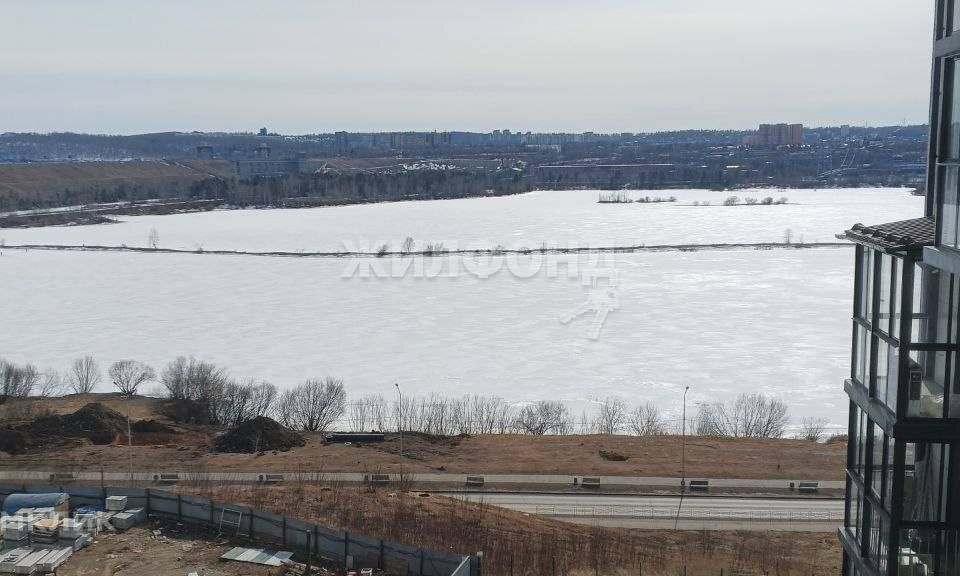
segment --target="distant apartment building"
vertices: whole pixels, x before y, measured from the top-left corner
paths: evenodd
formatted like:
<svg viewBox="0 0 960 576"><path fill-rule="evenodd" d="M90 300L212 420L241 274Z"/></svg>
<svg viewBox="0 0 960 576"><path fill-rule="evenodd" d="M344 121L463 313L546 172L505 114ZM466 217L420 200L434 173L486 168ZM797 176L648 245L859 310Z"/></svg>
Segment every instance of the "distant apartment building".
<svg viewBox="0 0 960 576"><path fill-rule="evenodd" d="M756 140L752 140L756 145L766 147L792 146L798 147L803 144L803 124L782 124L760 124Z"/></svg>
<svg viewBox="0 0 960 576"><path fill-rule="evenodd" d="M960 576L960 336L960 121L960 0L937 0L931 100L929 157L925 211L921 217L889 223L853 226L845 235L856 244L854 300L852 308L851 367L845 386L850 405L846 484L845 522L838 534L844 550L843 576Z"/></svg>

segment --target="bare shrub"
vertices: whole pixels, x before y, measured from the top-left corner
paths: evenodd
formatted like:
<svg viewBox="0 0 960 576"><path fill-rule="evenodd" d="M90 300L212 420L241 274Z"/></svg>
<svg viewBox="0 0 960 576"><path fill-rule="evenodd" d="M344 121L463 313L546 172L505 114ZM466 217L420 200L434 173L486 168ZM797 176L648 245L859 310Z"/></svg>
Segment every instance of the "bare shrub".
<svg viewBox="0 0 960 576"><path fill-rule="evenodd" d="M595 431L600 434L613 435L623 431L627 422L627 405L622 399L615 397L608 397L601 403L595 420L594 427Z"/></svg>
<svg viewBox="0 0 960 576"><path fill-rule="evenodd" d="M802 419L799 438L814 442L820 442L825 438L825 434L827 422L825 418L806 417Z"/></svg>
<svg viewBox="0 0 960 576"><path fill-rule="evenodd" d="M342 379L327 377L322 380L308 380L299 386L286 391L281 395L278 407L278 414L281 422L290 427L296 428L307 431L322 431L327 429L344 414L346 406L346 396Z"/></svg>
<svg viewBox="0 0 960 576"><path fill-rule="evenodd" d="M666 422L659 408L652 403L649 402L644 405L635 408L629 415L628 423L630 431L639 436L656 436L665 435L667 431L667 427Z"/></svg>
<svg viewBox="0 0 960 576"><path fill-rule="evenodd" d="M181 403L192 403L198 412L202 413L203 420L211 422L219 422L219 415L217 411L218 402L222 399L223 391L228 382L228 377L225 370L209 362L199 361L194 358L179 357L167 365L161 376L161 382L171 399ZM195 419L201 416L199 413L191 413L189 419Z"/></svg>
<svg viewBox="0 0 960 576"><path fill-rule="evenodd" d="M4 403L13 398L24 398L30 395L33 390L40 382L41 378L36 368L30 364L18 365L0 358L0 404Z"/></svg>
<svg viewBox="0 0 960 576"><path fill-rule="evenodd" d="M136 395L140 386L145 383L155 379L155 371L149 366L141 362L133 360L123 360L113 363L109 368L108 373L112 383L118 389L121 394L128 396L132 396Z"/></svg>
<svg viewBox="0 0 960 576"><path fill-rule="evenodd" d="M738 205L740 201L739 197L735 196L731 196L724 199L722 204L724 205L722 206L733 206Z"/></svg>
<svg viewBox="0 0 960 576"><path fill-rule="evenodd" d="M272 384L251 379L240 383L229 380L223 387L220 396L215 405L216 421L221 424L236 426L258 417L265 416L269 413L277 394L277 388Z"/></svg>
<svg viewBox="0 0 960 576"><path fill-rule="evenodd" d="M525 406L518 414L515 422L517 429L527 434L540 435L551 433L560 433L567 428L568 411L565 405L558 401L539 401L534 404Z"/></svg>
<svg viewBox="0 0 960 576"><path fill-rule="evenodd" d="M705 436L743 438L781 438L789 421L787 406L780 400L757 393L740 394L732 403L700 403L695 425L697 434Z"/></svg>
<svg viewBox="0 0 960 576"><path fill-rule="evenodd" d="M102 375L95 359L91 356L85 356L84 358L76 359L71 367L70 376L70 387L75 394L84 394L92 392L102 381Z"/></svg>

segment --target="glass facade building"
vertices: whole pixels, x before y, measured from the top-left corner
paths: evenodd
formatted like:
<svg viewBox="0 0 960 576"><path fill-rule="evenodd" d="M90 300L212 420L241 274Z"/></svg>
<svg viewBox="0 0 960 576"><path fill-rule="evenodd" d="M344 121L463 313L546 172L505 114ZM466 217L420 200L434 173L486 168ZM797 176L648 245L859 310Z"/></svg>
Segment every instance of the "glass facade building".
<svg viewBox="0 0 960 576"><path fill-rule="evenodd" d="M850 401L845 522L839 533L844 552L844 576L877 575L960 576L960 378L958 325L960 321L960 0L937 0L932 72L930 145L925 212L920 218L869 226L854 225L845 235L856 244L855 265L856 270L851 335L851 369L844 386Z"/></svg>

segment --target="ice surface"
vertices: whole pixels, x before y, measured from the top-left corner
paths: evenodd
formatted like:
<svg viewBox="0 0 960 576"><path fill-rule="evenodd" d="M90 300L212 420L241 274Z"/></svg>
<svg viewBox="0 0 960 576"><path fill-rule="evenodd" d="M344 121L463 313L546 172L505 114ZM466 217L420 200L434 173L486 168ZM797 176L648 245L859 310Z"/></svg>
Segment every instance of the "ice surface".
<svg viewBox="0 0 960 576"><path fill-rule="evenodd" d="M63 370L77 357L92 353L102 365L124 358L140 359L159 369L177 355L192 355L224 364L237 376L265 378L284 388L311 376L342 376L352 397L375 392L391 395L397 381L407 394L491 394L516 402L559 398L580 406L613 394L635 403L651 400L668 410L677 410L683 387L690 384L692 402L729 398L742 391L762 391L784 397L795 419L820 415L843 427L847 405L841 384L849 365L853 256L851 247L808 250L747 250L621 254L585 267L573 256L557 256L537 267L516 256L485 259L451 256L426 260L401 278L342 277L358 263L347 259L4 250L0 260L0 356ZM923 200L902 189L739 191L738 197L788 196L793 204L782 206L716 207L728 193L697 191L630 192L634 196L677 195L678 204L598 205L596 191L537 192L513 197L371 205L299 210L248 210L125 219L123 224L0 231L7 244L34 243L145 245L150 229L158 229L161 247L259 250L339 250L346 244L363 247L390 240L396 248L405 236L462 247L710 243L781 241L788 227L795 241L828 241L855 222L872 224L922 215ZM593 340L589 337L598 302L579 278L550 270L616 270L616 301ZM398 261L367 259L360 266L389 267ZM490 279L475 271L500 268ZM691 206L708 199L713 207Z"/></svg>
<svg viewBox="0 0 960 576"><path fill-rule="evenodd" d="M0 356L64 370L73 359L91 353L103 363L133 357L159 368L177 355L192 355L227 365L235 375L265 378L283 387L323 374L343 377L352 397L375 392L391 394L393 382L400 382L406 394L491 394L513 401L560 399L578 402L619 394L632 402L651 400L675 409L684 385L692 385L691 400L722 399L740 391L763 391L787 398L794 416L818 415L840 423L847 408L841 382L848 371L853 252L849 247L812 250L753 250L618 254L608 264L619 272L619 309L610 313L596 340L589 339L589 318L563 324L560 318L583 303L589 292L576 278L550 277L545 266L530 279L502 272L485 279L465 272L451 278L341 278L351 263L345 260L231 256L31 251L6 250L1 258ZM449 270L460 257L439 258Z"/></svg>
<svg viewBox="0 0 960 576"><path fill-rule="evenodd" d="M490 248L499 245L512 248L573 245L608 246L698 243L780 242L789 227L794 241L827 242L856 222L874 224L923 215L923 198L911 196L906 189L761 190L728 192L685 190L630 191L631 197L676 195L677 203L649 204L597 204L598 191L543 191L509 197L406 202L308 209L238 210L165 216L122 217L123 224L0 230L0 236L9 244L67 244L147 246L151 229L157 229L160 248L228 250L336 251L346 246L373 249L385 242L396 250L407 236L414 238L420 246L427 242L442 242L447 247ZM744 197L787 196L792 204L777 206L719 206L724 197L732 195ZM705 200L711 202L709 207L691 205Z"/></svg>

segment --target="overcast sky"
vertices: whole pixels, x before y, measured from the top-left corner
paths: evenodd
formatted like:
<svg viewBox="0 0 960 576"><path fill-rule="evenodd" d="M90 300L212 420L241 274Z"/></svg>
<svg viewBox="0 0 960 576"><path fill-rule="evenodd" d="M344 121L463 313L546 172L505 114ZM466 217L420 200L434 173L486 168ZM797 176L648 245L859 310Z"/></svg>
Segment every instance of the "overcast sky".
<svg viewBox="0 0 960 576"><path fill-rule="evenodd" d="M0 131L77 131L101 133L134 133L177 130L251 131L263 126L282 133L396 130L644 131L695 128L749 128L761 122L802 122L808 125L924 123L927 117L933 0L377 0L168 0L151 2L123 0L0 0L4 25L0 40Z"/></svg>

